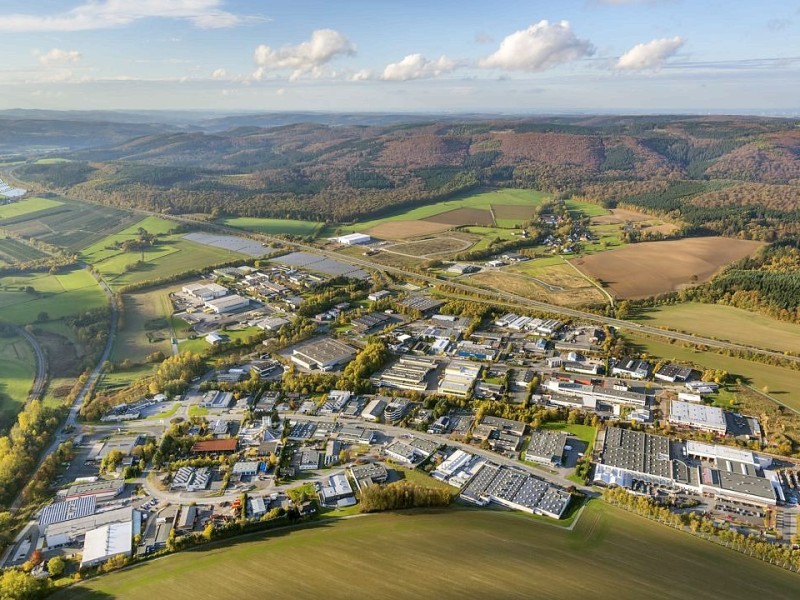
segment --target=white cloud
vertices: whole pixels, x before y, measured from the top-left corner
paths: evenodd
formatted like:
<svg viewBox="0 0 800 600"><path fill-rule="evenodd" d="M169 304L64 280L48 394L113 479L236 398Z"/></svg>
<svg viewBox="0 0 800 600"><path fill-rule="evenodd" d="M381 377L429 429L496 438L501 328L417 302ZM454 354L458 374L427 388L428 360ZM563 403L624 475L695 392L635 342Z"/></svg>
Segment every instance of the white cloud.
<svg viewBox="0 0 800 600"><path fill-rule="evenodd" d="M621 56L616 64L616 68L622 70L659 70L665 61L671 57L680 49L684 42L681 37L677 37L670 38L655 39L649 42L636 45Z"/></svg>
<svg viewBox="0 0 800 600"><path fill-rule="evenodd" d="M242 17L221 9L222 0L90 0L66 12L52 15L10 14L0 15L0 31L9 32L84 31L122 26L147 18L161 18L187 20L197 27L207 29L231 27L254 18Z"/></svg>
<svg viewBox="0 0 800 600"><path fill-rule="evenodd" d="M576 37L567 21L551 23L545 19L523 30L517 31L504 38L496 52L479 62L480 67L534 72L549 69L561 64L574 61L592 55L596 50L588 40L583 40Z"/></svg>
<svg viewBox="0 0 800 600"><path fill-rule="evenodd" d="M352 81L366 81L374 78L374 73L369 69L362 69L350 75L349 80Z"/></svg>
<svg viewBox="0 0 800 600"><path fill-rule="evenodd" d="M258 68L254 75L254 79L262 79L267 72L290 69L294 71L289 80L295 80L304 75L309 74L316 78L321 77L321 67L339 56L351 56L355 54L355 46L340 32L330 29L322 29L313 31L310 40L294 45L288 45L276 50L264 44L257 46L254 56Z"/></svg>
<svg viewBox="0 0 800 600"><path fill-rule="evenodd" d="M38 59L39 63L45 66L57 66L71 63L75 63L81 60L82 56L77 50L65 50L57 48L54 48L45 53L38 54Z"/></svg>
<svg viewBox="0 0 800 600"><path fill-rule="evenodd" d="M213 71L211 75L213 79L225 79L227 76L227 71L223 68L218 68Z"/></svg>
<svg viewBox="0 0 800 600"><path fill-rule="evenodd" d="M408 55L399 62L387 65L384 70L381 79L388 81L404 81L416 79L431 78L440 76L453 70L459 66L457 62L443 55L439 59L433 60L428 60L421 54L413 54Z"/></svg>

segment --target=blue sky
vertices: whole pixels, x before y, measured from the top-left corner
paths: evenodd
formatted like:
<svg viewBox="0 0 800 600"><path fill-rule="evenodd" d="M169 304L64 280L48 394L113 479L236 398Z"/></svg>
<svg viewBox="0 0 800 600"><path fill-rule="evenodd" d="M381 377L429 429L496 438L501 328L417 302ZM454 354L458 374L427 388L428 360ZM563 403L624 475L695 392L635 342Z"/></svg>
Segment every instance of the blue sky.
<svg viewBox="0 0 800 600"><path fill-rule="evenodd" d="M249 1L237 0L4 0L0 8L0 108L289 110L537 113L541 112L796 111L800 106L800 1L780 0L563 0L559 1L343 0Z"/></svg>

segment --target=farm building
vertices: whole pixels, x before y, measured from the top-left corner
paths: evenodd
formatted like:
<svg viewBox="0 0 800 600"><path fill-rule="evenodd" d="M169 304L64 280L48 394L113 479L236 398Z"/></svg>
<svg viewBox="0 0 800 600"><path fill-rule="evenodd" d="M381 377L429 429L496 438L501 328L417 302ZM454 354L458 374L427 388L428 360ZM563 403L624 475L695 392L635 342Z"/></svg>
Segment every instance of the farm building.
<svg viewBox="0 0 800 600"><path fill-rule="evenodd" d="M465 264L459 263L455 263L447 269L447 273L460 275L474 273L480 271L480 268L474 265Z"/></svg>
<svg viewBox="0 0 800 600"><path fill-rule="evenodd" d="M206 342L213 346L218 344L224 341L225 337L217 332L212 332L204 337Z"/></svg>
<svg viewBox="0 0 800 600"><path fill-rule="evenodd" d="M358 233L354 233L334 238L339 243L345 245L356 245L367 244L371 242L372 240L371 236L364 234Z"/></svg>
<svg viewBox="0 0 800 600"><path fill-rule="evenodd" d="M307 369L313 369L317 368L323 371L328 371L338 366L346 364L355 357L356 351L348 345L342 342L328 338L325 338L306 344L301 347L294 349L291 357L291 361Z"/></svg>
<svg viewBox="0 0 800 600"><path fill-rule="evenodd" d="M205 306L217 314L231 312L245 308L249 306L251 300L235 294L234 294L211 300L205 302Z"/></svg>

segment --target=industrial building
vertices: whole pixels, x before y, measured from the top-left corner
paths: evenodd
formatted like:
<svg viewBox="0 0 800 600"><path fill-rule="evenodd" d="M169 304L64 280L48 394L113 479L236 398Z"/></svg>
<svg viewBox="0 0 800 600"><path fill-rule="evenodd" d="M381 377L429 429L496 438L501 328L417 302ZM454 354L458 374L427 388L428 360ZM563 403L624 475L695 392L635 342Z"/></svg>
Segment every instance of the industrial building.
<svg viewBox="0 0 800 600"><path fill-rule="evenodd" d="M91 530L112 523L136 521L137 529L141 513L128 506L120 508L99 512L79 518L53 523L44 528L43 532L46 540L46 547L51 548L72 544L78 541Z"/></svg>
<svg viewBox="0 0 800 600"><path fill-rule="evenodd" d="M316 369L323 371L329 371L350 362L356 355L356 351L345 343L329 338L323 338L294 349L291 358L293 362L309 370Z"/></svg>
<svg viewBox="0 0 800 600"><path fill-rule="evenodd" d="M432 477L449 484L460 489L477 473L486 461L485 458L476 456L458 449L445 459L431 474Z"/></svg>
<svg viewBox="0 0 800 600"><path fill-rule="evenodd" d="M482 368L481 364L464 361L452 361L445 369L443 378L439 383L438 391L441 394L451 395L461 397L467 397L475 383L481 372Z"/></svg>
<svg viewBox="0 0 800 600"><path fill-rule="evenodd" d="M228 288L212 282L203 282L201 283L189 284L182 287L182 292L205 302L228 295Z"/></svg>
<svg viewBox="0 0 800 600"><path fill-rule="evenodd" d="M568 432L536 430L532 432L530 442L525 452L525 460L546 465L561 465L564 455L569 437Z"/></svg>
<svg viewBox="0 0 800 600"><path fill-rule="evenodd" d="M335 238L335 241L341 244L346 245L359 245L371 243L372 239L371 236L365 234L359 233L352 233Z"/></svg>
<svg viewBox="0 0 800 600"><path fill-rule="evenodd" d="M100 480L91 482L75 484L68 488L64 496L65 500L69 500L85 496L95 496L98 501L109 500L119 495L123 490L125 485L124 480Z"/></svg>
<svg viewBox="0 0 800 600"><path fill-rule="evenodd" d="M86 533L80 566L81 569L103 563L113 557L121 555L126 557L130 556L132 552L133 536L139 532L135 530L132 520L104 525Z"/></svg>
<svg viewBox="0 0 800 600"><path fill-rule="evenodd" d="M642 380L647 378L650 374L651 366L647 361L631 358L621 358L612 368L611 374L623 377Z"/></svg>
<svg viewBox="0 0 800 600"><path fill-rule="evenodd" d="M760 506L775 505L783 495L777 475L769 469L772 462L770 457L757 455L752 452L729 447L690 441L672 440L666 437L611 427L605 430L600 460L595 469L594 482L631 488L637 481L698 494L710 494L718 497Z"/></svg>
<svg viewBox="0 0 800 600"><path fill-rule="evenodd" d="M88 516L95 513L97 502L97 497L93 495L88 496L83 496L60 502L56 502L44 508L39 518L39 526L42 531L49 525L54 523L58 523Z"/></svg>
<svg viewBox="0 0 800 600"><path fill-rule="evenodd" d="M716 433L721 435L725 435L727 431L727 424L724 412L721 408L702 404L677 400L670 400L670 409L668 418L669 422L677 426L688 427Z"/></svg>
<svg viewBox="0 0 800 600"><path fill-rule="evenodd" d="M564 490L532 475L516 469L485 463L462 491L461 498L471 503L483 506L493 502L513 509L558 519L565 513L570 501L570 494Z"/></svg>
<svg viewBox="0 0 800 600"><path fill-rule="evenodd" d="M345 507L354 505L356 502L354 495L353 489L344 473L337 473L326 478L321 483L320 494L321 502L327 506Z"/></svg>
<svg viewBox="0 0 800 600"><path fill-rule="evenodd" d="M232 312L249 307L250 303L249 299L236 294L232 294L220 298L216 298L205 302L205 307L217 314Z"/></svg>
<svg viewBox="0 0 800 600"><path fill-rule="evenodd" d="M388 403L389 398L381 397L379 396L370 401L361 413L362 418L368 421L375 422L379 421Z"/></svg>
<svg viewBox="0 0 800 600"><path fill-rule="evenodd" d="M418 438L411 438L410 440L404 441L396 440L385 448L384 452L395 461L409 465L415 465L425 460L429 457L438 449L439 445L429 441Z"/></svg>
<svg viewBox="0 0 800 600"><path fill-rule="evenodd" d="M691 378L693 371L691 368L669 363L662 366L655 372L654 377L655 379L671 383L680 382L686 382Z"/></svg>

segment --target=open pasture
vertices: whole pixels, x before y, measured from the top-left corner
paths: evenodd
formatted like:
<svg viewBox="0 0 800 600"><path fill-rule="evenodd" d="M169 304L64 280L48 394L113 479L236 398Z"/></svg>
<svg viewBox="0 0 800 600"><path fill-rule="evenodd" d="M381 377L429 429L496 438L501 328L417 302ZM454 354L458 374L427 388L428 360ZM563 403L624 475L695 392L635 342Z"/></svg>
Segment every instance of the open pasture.
<svg viewBox="0 0 800 600"><path fill-rule="evenodd" d="M0 277L0 312L4 319L19 325L34 323L40 313L46 312L50 320L58 319L107 305L107 300L98 284L89 272L83 269L76 268L66 272L55 275L44 273L32 273L24 275ZM25 291L29 285L33 291Z"/></svg>
<svg viewBox="0 0 800 600"><path fill-rule="evenodd" d="M226 261L246 257L242 254L213 245L197 243L187 239L181 234L168 233L174 228L174 223L155 217L148 217L132 224L125 229L109 235L86 248L81 254L81 258L96 267L111 287L120 287L145 280L167 277L194 269L199 269ZM136 239L140 228L162 235L156 244L138 251L125 252L116 245L125 241Z"/></svg>
<svg viewBox="0 0 800 600"><path fill-rule="evenodd" d="M800 325L777 320L760 314L737 308L718 304L706 304L694 302L643 309L634 318L646 324L728 341L782 352L786 351L800 353Z"/></svg>
<svg viewBox="0 0 800 600"><path fill-rule="evenodd" d="M112 360L117 363L127 359L137 362L142 362L148 354L159 351L168 356L171 354L171 343L172 331L170 326L171 306L169 292L179 288L174 286L158 288L144 292L123 295L124 317L122 326L118 331L112 353Z"/></svg>
<svg viewBox="0 0 800 600"><path fill-rule="evenodd" d="M0 338L0 433L5 433L14 422L16 416L25 404L35 376L36 362L33 350L27 341L20 336L14 335L13 336Z"/></svg>
<svg viewBox="0 0 800 600"><path fill-rule="evenodd" d="M574 259L572 263L585 273L601 282L617 298L641 298L678 290L693 284L706 281L715 275L723 266L752 254L764 244L760 242L719 237L699 237L671 241L649 242L628 245L622 248Z"/></svg>
<svg viewBox="0 0 800 600"><path fill-rule="evenodd" d="M596 501L588 504L572 532L513 512L486 510L405 511L335 521L325 520L309 526L244 537L164 558L80 583L58 593L54 598L82 600L148 600L155 597L177 600L221 600L263 597L265 588L273 598L326 598L333 600L360 598L367 588L370 597L380 600L435 598L444 600L471 597L492 599L645 598L680 600L687 598L793 598L800 587L797 575ZM280 565L280 569L264 569L265 564Z"/></svg>
<svg viewBox="0 0 800 600"><path fill-rule="evenodd" d="M489 210L473 208L458 208L425 218L425 221L450 225L455 227L467 225L484 226L491 226L495 225L492 214Z"/></svg>
<svg viewBox="0 0 800 600"><path fill-rule="evenodd" d="M59 206L63 203L55 200L37 197L33 197L6 204L0 206L0 222L4 220L22 216Z"/></svg>

